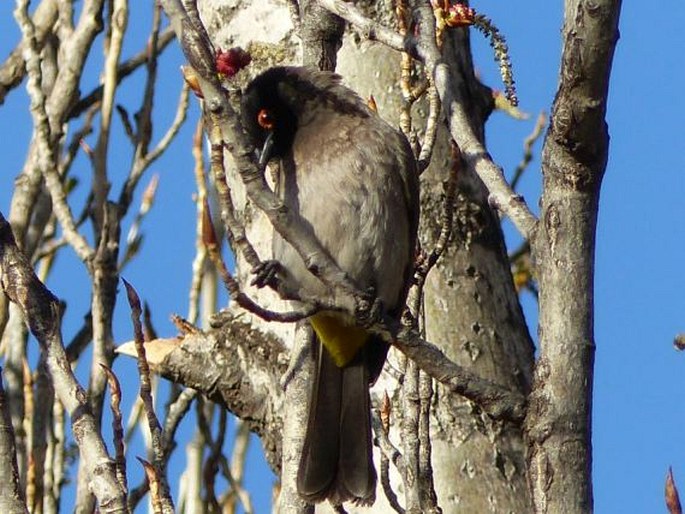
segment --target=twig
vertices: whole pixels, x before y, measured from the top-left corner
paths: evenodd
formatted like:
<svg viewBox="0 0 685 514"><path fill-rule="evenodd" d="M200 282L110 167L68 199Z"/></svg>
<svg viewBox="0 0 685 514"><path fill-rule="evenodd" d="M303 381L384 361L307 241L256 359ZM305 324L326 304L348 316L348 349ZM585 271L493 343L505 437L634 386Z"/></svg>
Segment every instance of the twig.
<svg viewBox="0 0 685 514"><path fill-rule="evenodd" d="M422 512L419 475L419 441L418 437L419 427L419 414L420 410L418 388L420 370L413 361L407 359L402 390L401 404L402 412L400 430L403 449L403 455L405 463L403 481L405 485L404 496L408 512Z"/></svg>
<svg viewBox="0 0 685 514"><path fill-rule="evenodd" d="M524 140L524 153L520 162L517 166L511 181L511 188L515 191L517 188L518 183L524 172L532 160L533 156L532 147L539 138L546 124L546 115L544 111L539 114L532 132Z"/></svg>
<svg viewBox="0 0 685 514"><path fill-rule="evenodd" d="M149 487L153 513L156 514L165 514L166 508L164 500L163 486L161 482L162 477L160 475L157 468L145 460L139 457L136 457L143 467ZM173 513L173 509L169 512Z"/></svg>
<svg viewBox="0 0 685 514"><path fill-rule="evenodd" d="M189 87L184 83L180 93L175 116L174 119L163 136L154 148L145 155L145 164L147 168L167 149L178 133L181 127L185 121L187 116L189 103Z"/></svg>
<svg viewBox="0 0 685 514"><path fill-rule="evenodd" d="M400 34L364 16L361 11L352 4L341 0L318 0L318 3L331 12L339 16L349 23L356 27L366 39L378 41L394 49L403 52L405 51L415 56L414 48L411 39Z"/></svg>
<svg viewBox="0 0 685 514"><path fill-rule="evenodd" d="M97 234L102 229L105 205L110 186L107 176L107 160L110 137L110 130L114 105L114 96L117 85L116 75L125 33L128 21L128 3L124 0L112 0L110 17L108 25L109 38L106 38L104 73L104 84L103 95L100 110L100 124L98 137L93 154L93 180L92 184L93 198L93 215Z"/></svg>
<svg viewBox="0 0 685 514"><path fill-rule="evenodd" d="M385 458L397 468L402 477L406 476L405 471L406 467L403 455L400 452L392 443L389 438L389 424L382 421L382 417L372 416L372 425L381 454ZM393 502L392 499L394 496L394 502L398 501L393 491L390 489L385 491L388 496L389 501ZM389 481L388 486L389 489Z"/></svg>
<svg viewBox="0 0 685 514"><path fill-rule="evenodd" d="M223 409L218 409L219 417L216 440L212 436L211 429L205 415L207 410L212 409L206 414L213 414L216 409L216 405L212 403L206 404L208 409L200 409L198 413L198 423L206 441L208 442L209 452L203 466L202 474L206 492L205 501L211 505L210 512L222 512L216 496L215 486L216 476L219 470L219 462L226 433L227 410Z"/></svg>
<svg viewBox="0 0 685 514"><path fill-rule="evenodd" d="M236 253L240 252L250 266L254 269L261 265L261 261L256 251L247 237L244 225L238 221L230 190L228 186L224 161L224 145L220 143L215 143L210 145L210 168L219 200L223 225L226 230L226 236L231 249ZM222 141L218 125L213 125L211 130L214 135L213 140Z"/></svg>
<svg viewBox="0 0 685 514"><path fill-rule="evenodd" d="M138 359L138 369L141 382L140 393L147 419L152 441L153 465L155 473L155 477L159 484L160 490L160 500L164 514L174 514L173 504L165 474L163 472L164 467L163 462L165 458L163 448L162 429L154 410L154 406L151 391L150 371L145 354L144 340L140 320L142 311L139 297L134 289L127 281L122 279L126 288L127 296L131 310L131 317L134 329L134 338ZM151 480L151 492L153 492L153 485Z"/></svg>
<svg viewBox="0 0 685 514"><path fill-rule="evenodd" d="M418 481L420 485L421 502L422 512L431 513L440 513L443 511L438 507L432 464L432 445L430 437L430 416L431 404L434 392L432 378L423 372L420 372L418 389L419 403L420 408L418 433L419 443L419 470Z"/></svg>
<svg viewBox="0 0 685 514"><path fill-rule="evenodd" d="M140 248L142 237L139 233L141 225L145 217L153 206L159 181L159 174L154 174L150 180L142 196L140 206L130 227L126 238L127 246L122 259L118 266L119 273L127 265L138 252Z"/></svg>
<svg viewBox="0 0 685 514"><path fill-rule="evenodd" d="M3 104L6 96L9 92L21 83L26 71L23 53L23 42L20 42L12 51L5 61L0 67L0 105ZM36 29L36 39L39 48L42 48L45 38L50 32L57 18L57 6L58 2L55 0L42 0L34 12L33 17L33 23Z"/></svg>
<svg viewBox="0 0 685 514"><path fill-rule="evenodd" d="M45 477L48 436L52 422L52 413L54 401L54 395L45 361L45 356L41 355L34 379L34 392L33 397L39 401L34 401L32 417L31 438L31 445L32 459L34 463L35 477L34 483L35 487L34 505L42 505L45 499Z"/></svg>
<svg viewBox="0 0 685 514"><path fill-rule="evenodd" d="M121 485L124 490L128 490L126 474L126 459L124 445L124 435L122 423L122 415L120 407L121 397L121 389L119 381L113 371L105 365L101 364L102 369L106 372L110 393L110 402L112 414L112 427L115 452L115 461L117 476Z"/></svg>
<svg viewBox="0 0 685 514"><path fill-rule="evenodd" d="M289 323L296 322L307 318L318 312L318 307L306 307L300 311L280 312L271 311L262 307L255 302L240 289L240 285L228 270L220 254L218 244L211 220L208 203L205 199L203 219L203 241L211 260L215 266L231 297L241 307L267 321L275 321Z"/></svg>
<svg viewBox="0 0 685 514"><path fill-rule="evenodd" d="M203 243L203 223L204 207L207 195L203 149L203 128L202 117L197 123L193 137L192 152L195 164L194 169L194 174L197 191L196 204L196 222L195 255L191 268L192 275L189 293L188 320L193 324L197 323L199 315L199 303L200 293L207 255L206 247Z"/></svg>
<svg viewBox="0 0 685 514"><path fill-rule="evenodd" d="M198 393L195 389L185 388L174 402L169 406L163 429L164 451L165 458L164 462L168 463L171 453L176 446L175 435L177 429L182 419L188 412L193 400L197 397Z"/></svg>
<svg viewBox="0 0 685 514"><path fill-rule="evenodd" d="M423 173L428 167L431 161L437 135L438 123L440 119L441 109L441 104L439 96L435 87L430 80L427 83L429 84L428 89L429 113L426 122L426 126L423 139L421 145L421 150L417 160L417 166L419 174Z"/></svg>
<svg viewBox="0 0 685 514"><path fill-rule="evenodd" d="M151 50L147 47L124 62L118 65L116 75L118 85L122 80L130 75L146 62ZM101 101L103 94L103 86L99 86L80 99L71 109L68 114L68 118L75 118ZM175 35L172 28L168 27L160 33L156 47L153 51L159 56L163 51L174 38Z"/></svg>
<svg viewBox="0 0 685 514"><path fill-rule="evenodd" d="M244 470L250 438L250 433L248 425L243 421L237 418L234 438L234 444L229 467L227 461L224 457L221 462L222 468L222 472L229 482L232 488L226 500L223 505L224 511L228 514L235 513L237 504L236 497L240 502L246 511L253 512L252 503L249 494L243 486Z"/></svg>

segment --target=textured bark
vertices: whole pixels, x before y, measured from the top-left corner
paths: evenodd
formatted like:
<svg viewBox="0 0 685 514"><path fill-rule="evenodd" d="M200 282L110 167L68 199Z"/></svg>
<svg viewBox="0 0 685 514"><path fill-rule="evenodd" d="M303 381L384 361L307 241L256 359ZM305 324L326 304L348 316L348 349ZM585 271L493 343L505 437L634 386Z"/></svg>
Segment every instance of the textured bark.
<svg viewBox="0 0 685 514"><path fill-rule="evenodd" d="M279 379L285 371L287 363L287 355L281 343L269 335L256 330L248 323L236 320L226 324L221 331L188 335L177 349L171 352L156 367L155 371L175 382L201 391L210 399L224 406L248 423L249 428L261 437L267 460L275 472L280 471L281 437L283 426L283 394Z"/></svg>
<svg viewBox="0 0 685 514"><path fill-rule="evenodd" d="M453 236L444 256L428 277L425 301L427 338L442 344L449 357L480 375L525 394L529 391L533 361L533 347L511 278L510 268L498 217L488 205L488 193L479 178L465 168L458 171L457 198ZM521 426L508 423L494 423L463 399L447 394L438 386L432 429L434 472L440 506L447 512L526 512L531 510ZM467 32L459 31L446 44L446 60L452 64L451 71L461 86L473 130L482 141L485 119L490 108L491 95L474 78ZM437 153L423 183L422 219L426 222L422 233L426 241L435 241L438 227L433 226L439 216L444 190L445 172Z"/></svg>
<svg viewBox="0 0 685 514"><path fill-rule="evenodd" d="M593 284L595 237L600 187L608 156L609 137L605 118L608 84L614 49L617 41L620 0L585 1L568 0L565 7L564 44L560 81L544 146L542 164L544 177L541 222L533 247L540 287L539 335L541 352L535 375L526 425L529 439L529 462L535 509L538 513L568 513L591 512L593 507L591 472L591 422L593 371L595 346L593 320Z"/></svg>
<svg viewBox="0 0 685 514"><path fill-rule="evenodd" d="M0 483L0 511L9 514L21 514L28 513L25 503L25 499L19 485L19 473L17 463L17 458L15 444L15 438L8 406L9 407L3 386L0 380L0 468L3 472L4 478Z"/></svg>

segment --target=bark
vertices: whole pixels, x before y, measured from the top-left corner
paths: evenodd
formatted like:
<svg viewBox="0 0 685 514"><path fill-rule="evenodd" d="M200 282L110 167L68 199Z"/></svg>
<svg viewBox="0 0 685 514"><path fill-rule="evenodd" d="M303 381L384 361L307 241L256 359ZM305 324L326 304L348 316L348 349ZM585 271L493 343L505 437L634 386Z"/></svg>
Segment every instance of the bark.
<svg viewBox="0 0 685 514"><path fill-rule="evenodd" d="M0 511L12 514L23 514L28 513L25 503L25 499L19 485L19 473L17 463L17 458L15 444L15 437L8 406L9 407L3 386L0 380L0 468L5 474L5 479L0 482Z"/></svg>
<svg viewBox="0 0 685 514"><path fill-rule="evenodd" d="M617 41L620 0L587 1L583 0L567 0L565 7L564 44L559 85L543 150L542 168L544 176L541 221L533 247L540 287L540 308L539 325L540 357L536 369L526 426L529 443L529 462L535 510L539 513L567 513L592 512L593 504L591 473L592 458L591 425L593 370L595 346L593 320L593 288L595 233L601 180L607 163L609 139L605 118L608 84L614 49Z"/></svg>
<svg viewBox="0 0 685 514"><path fill-rule="evenodd" d="M449 357L477 374L524 394L529 391L533 361L533 347L511 278L510 267L498 217L488 204L488 193L480 179L465 166L458 170L457 195L453 236L442 259L429 275L425 292L425 304L427 339L441 343ZM521 425L508 422L493 422L461 397L448 394L439 386L436 391L437 400L431 425L435 479L440 507L446 512L528 512L530 507ZM458 31L445 42L445 58L462 89L459 95L467 107L472 130L483 142L484 124L490 109L491 94L474 77L467 31ZM434 244L439 228L434 225L439 216L444 195L445 165L440 162L447 154L446 144L442 154L437 151L422 183L422 218L425 222L422 233L429 246Z"/></svg>

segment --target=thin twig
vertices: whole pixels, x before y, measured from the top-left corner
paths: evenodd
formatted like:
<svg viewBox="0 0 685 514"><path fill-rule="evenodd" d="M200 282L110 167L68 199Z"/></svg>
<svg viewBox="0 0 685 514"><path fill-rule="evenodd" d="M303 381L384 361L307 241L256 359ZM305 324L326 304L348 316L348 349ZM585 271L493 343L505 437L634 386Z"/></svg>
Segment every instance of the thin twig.
<svg viewBox="0 0 685 514"><path fill-rule="evenodd" d="M129 76L147 61L150 50L146 45L146 48L124 62L118 65L116 74L117 80L117 86L125 78ZM81 98L71 109L68 114L68 118L75 118L101 101L103 94L104 86L99 86L92 91ZM175 34L172 28L168 27L160 33L155 51L154 52L160 56L163 51L174 38Z"/></svg>
<svg viewBox="0 0 685 514"><path fill-rule="evenodd" d="M192 276L189 291L188 312L187 319L193 324L197 323L199 315L199 303L200 293L207 255L206 247L203 242L203 219L204 207L207 196L207 190L203 148L203 123L201 117L197 123L193 137L192 152L195 165L194 174L197 191L197 195L195 199L196 207L196 222L195 255L191 268Z"/></svg>
<svg viewBox="0 0 685 514"><path fill-rule="evenodd" d="M407 359L406 368L402 385L401 405L402 411L400 426L400 431L403 450L403 456L405 465L403 479L405 487L404 495L407 511L412 512L422 512L419 475L419 441L418 437L420 405L419 403L418 386L420 371L416 363Z"/></svg>
<svg viewBox="0 0 685 514"><path fill-rule="evenodd" d="M4 474L2 482L0 482L0 493L7 509L13 514L28 514L25 501L24 496L19 484L19 474L15 444L15 437L6 396L3 387L3 380L0 381L0 468L4 470Z"/></svg>
<svg viewBox="0 0 685 514"><path fill-rule="evenodd" d="M414 48L411 39L384 26L364 16L361 11L352 4L341 0L318 0L318 3L331 12L339 16L349 23L354 26L368 39L380 42L398 51L406 51L415 56Z"/></svg>
<svg viewBox="0 0 685 514"><path fill-rule="evenodd" d="M532 147L541 135L547 120L545 112L543 111L539 114L532 132L524 140L524 152L520 162L515 169L514 174L511 180L511 188L516 191L518 183L524 172L532 160L533 156Z"/></svg>
<svg viewBox="0 0 685 514"><path fill-rule="evenodd" d="M120 406L121 400L121 386L114 372L107 366L101 365L107 376L110 393L110 403L112 414L112 427L115 452L115 461L117 476L124 490L128 490L126 474L126 459L124 447L124 435L122 423L122 415Z"/></svg>
<svg viewBox="0 0 685 514"><path fill-rule="evenodd" d="M173 514L174 508L165 474L163 472L163 462L165 457L163 447L162 429L154 410L154 406L151 391L150 371L145 354L144 340L140 320L142 311L139 297L133 288L127 281L123 280L131 310L131 317L134 329L134 338L138 359L138 369L141 382L140 393L147 419L152 441L152 450L154 459L152 464L155 472L155 479L159 481L159 495L164 514ZM151 492L153 492L153 485L151 480Z"/></svg>

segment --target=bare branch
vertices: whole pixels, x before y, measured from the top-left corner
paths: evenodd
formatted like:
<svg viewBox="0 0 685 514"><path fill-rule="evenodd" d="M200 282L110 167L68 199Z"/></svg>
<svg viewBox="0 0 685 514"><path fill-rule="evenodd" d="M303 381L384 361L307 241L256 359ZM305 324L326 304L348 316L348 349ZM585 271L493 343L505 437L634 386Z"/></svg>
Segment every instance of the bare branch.
<svg viewBox="0 0 685 514"><path fill-rule="evenodd" d="M537 224L537 220L521 197L514 192L507 183L500 168L493 162L471 127L464 105L464 101L459 97L460 93L448 65L443 59L435 41L435 24L432 10L427 3L419 2L414 11L416 19L420 27L418 39L417 51L433 78L435 86L447 116L450 134L459 147L467 167L473 169L486 186L490 194L490 203L509 217L517 228L525 238L530 238Z"/></svg>
<svg viewBox="0 0 685 514"><path fill-rule="evenodd" d="M615 46L618 39L618 23L621 0L566 0L565 5L564 43L559 84L543 149L542 166L544 180L540 218L545 220L531 244L540 288L539 307L540 359L536 369L525 426L530 447L528 453L533 500L536 511L567 513L592 510L591 457L591 416L594 355L594 303L593 294L595 237L600 187L608 156L609 137L605 118L609 80Z"/></svg>
<svg viewBox="0 0 685 514"><path fill-rule="evenodd" d="M349 23L355 26L367 39L378 41L398 51L405 51L415 56L411 40L407 37L401 35L364 16L353 4L340 0L318 0L319 4L331 12L342 18Z"/></svg>
<svg viewBox="0 0 685 514"><path fill-rule="evenodd" d="M4 103L5 98L9 92L20 84L25 75L26 71L24 57L24 43L20 42L5 61L0 68L0 105ZM47 35L49 34L57 18L57 0L42 0L36 9L33 15L33 23L35 27L37 47L41 49Z"/></svg>
<svg viewBox="0 0 685 514"><path fill-rule="evenodd" d="M0 380L0 469L3 470L4 478L0 483L0 511L10 514L28 514L24 498L19 483L19 475L15 444L15 436L8 407L7 399L3 387L2 380Z"/></svg>
<svg viewBox="0 0 685 514"><path fill-rule="evenodd" d="M31 112L34 124L35 139L38 149L38 163L53 201L53 209L63 228L65 238L84 262L88 262L94 255L85 238L78 233L69 207L67 203L61 179L58 173L52 141L51 125L46 110L46 99L41 87L42 75L40 64L40 58L35 38L35 29L27 11L29 3L25 0L18 0L15 15L22 30L28 80L27 87L31 101Z"/></svg>
<svg viewBox="0 0 685 514"><path fill-rule="evenodd" d="M152 441L152 450L154 457L153 465L156 479L159 489L158 494L154 494L151 480L151 490L154 499L159 501L163 514L174 514L174 508L162 463L165 459L163 447L162 429L154 410L149 367L147 362L141 323L140 318L142 311L139 298L135 290L127 281L123 280L126 289L131 312L131 317L134 329L136 350L138 355L138 369L141 382L140 393L147 419Z"/></svg>
<svg viewBox="0 0 685 514"><path fill-rule="evenodd" d="M27 259L17 247L9 224L0 213L0 264L2 288L7 296L20 307L31 331L39 342L42 350L46 355L46 363L56 393L72 419L72 432L81 452L83 464L90 477L90 487L99 500L101 512L126 512L125 495L118 482L114 464L108 455L87 401L85 392L75 379L64 351L60 329L61 308L57 299L36 277Z"/></svg>
<svg viewBox="0 0 685 514"><path fill-rule="evenodd" d="M112 427L115 451L115 461L118 479L124 490L128 490L126 474L126 460L124 446L124 435L122 421L122 415L120 406L121 400L121 386L116 376L112 370L103 364L100 364L107 376L111 398L110 402L112 414Z"/></svg>

